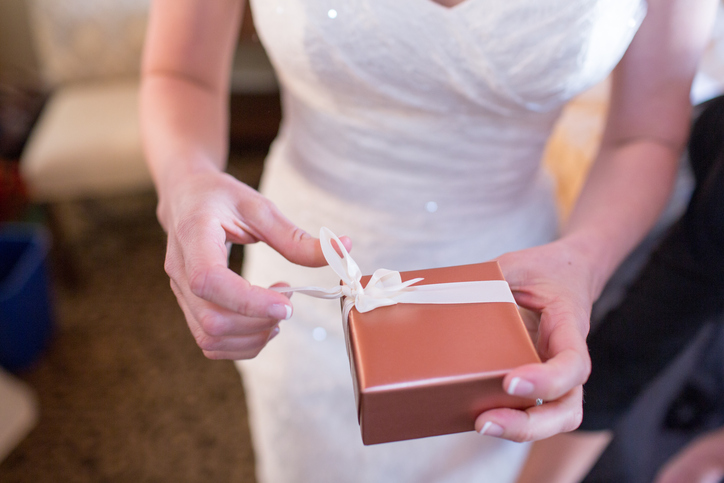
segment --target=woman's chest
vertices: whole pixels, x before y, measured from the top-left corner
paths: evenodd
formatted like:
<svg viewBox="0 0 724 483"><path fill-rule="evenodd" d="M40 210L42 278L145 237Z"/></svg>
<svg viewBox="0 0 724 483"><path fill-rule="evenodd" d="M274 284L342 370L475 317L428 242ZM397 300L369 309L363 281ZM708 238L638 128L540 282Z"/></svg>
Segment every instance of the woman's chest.
<svg viewBox="0 0 724 483"><path fill-rule="evenodd" d="M252 0L252 8L259 33L283 82L295 84L301 91L322 88L337 96L340 101L363 95L371 102L388 102L391 96L416 104L424 98L433 105L438 100L450 103L452 98L478 105L520 106L534 110L549 110L607 75L623 54L645 14L645 2L641 0L459 0L372 0Z"/></svg>

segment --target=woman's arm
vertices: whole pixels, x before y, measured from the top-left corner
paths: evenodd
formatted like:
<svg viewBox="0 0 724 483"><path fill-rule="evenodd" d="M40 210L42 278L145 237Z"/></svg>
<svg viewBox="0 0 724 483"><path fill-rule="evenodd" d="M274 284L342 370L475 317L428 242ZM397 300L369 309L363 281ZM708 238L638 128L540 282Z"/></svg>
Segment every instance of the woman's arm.
<svg viewBox="0 0 724 483"><path fill-rule="evenodd" d="M145 151L161 200L160 222L167 222L169 207L165 197L178 178L207 170L218 171L225 166L227 154L229 80L233 54L243 11L243 0L216 0L212 2L193 0L153 0L151 7L142 67L141 116Z"/></svg>
<svg viewBox="0 0 724 483"><path fill-rule="evenodd" d="M691 120L690 88L699 60L707 43L718 3L713 0L649 0L648 13L631 45L614 72L608 118L600 151L578 201L564 230L563 237L593 262L594 293L597 297L606 281L624 258L650 230L668 200L681 156L687 141Z"/></svg>
<svg viewBox="0 0 724 483"><path fill-rule="evenodd" d="M251 243L263 240L293 262L314 266L325 264L317 241L293 225L267 200L254 190L223 172L227 156L229 82L232 59L244 4L243 0L154 0L151 9L142 69L141 117L145 151L159 197L157 217L169 236L165 265L171 285L197 343L209 358L240 359L254 357L278 331L278 321L290 317L292 309L289 300L280 293L253 286L227 268L227 243Z"/></svg>
<svg viewBox="0 0 724 483"><path fill-rule="evenodd" d="M689 91L699 58L705 46L715 10L716 0L649 0L649 13L615 72L609 117L601 149L578 201L560 239L547 245L504 255L499 260L519 304L540 314L537 342L538 351L545 363L518 368L505 377L504 386L509 393L543 399L546 403L523 412L505 409L489 411L479 416L476 427L488 434L518 441L538 440L579 427L582 415L582 386L590 372L590 360L585 343L589 328L591 305L616 267L649 230L667 201L688 131L690 106Z"/></svg>

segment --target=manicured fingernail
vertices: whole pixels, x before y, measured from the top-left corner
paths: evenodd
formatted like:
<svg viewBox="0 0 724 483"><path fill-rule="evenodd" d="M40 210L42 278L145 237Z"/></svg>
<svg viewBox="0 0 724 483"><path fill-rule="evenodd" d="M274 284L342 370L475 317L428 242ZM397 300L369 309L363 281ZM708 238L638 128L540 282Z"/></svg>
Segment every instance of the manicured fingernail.
<svg viewBox="0 0 724 483"><path fill-rule="evenodd" d="M271 318L282 320L287 320L291 317L292 313L292 307L288 305L284 304L275 304L270 307L269 314Z"/></svg>
<svg viewBox="0 0 724 483"><path fill-rule="evenodd" d="M502 435L505 430L499 425L490 421L489 421L484 424L479 432L482 435L486 435L498 437Z"/></svg>
<svg viewBox="0 0 724 483"><path fill-rule="evenodd" d="M534 389L534 385L530 382L526 380L522 379L518 377L514 377L511 381L507 389L507 393L511 395L526 396L532 393Z"/></svg>

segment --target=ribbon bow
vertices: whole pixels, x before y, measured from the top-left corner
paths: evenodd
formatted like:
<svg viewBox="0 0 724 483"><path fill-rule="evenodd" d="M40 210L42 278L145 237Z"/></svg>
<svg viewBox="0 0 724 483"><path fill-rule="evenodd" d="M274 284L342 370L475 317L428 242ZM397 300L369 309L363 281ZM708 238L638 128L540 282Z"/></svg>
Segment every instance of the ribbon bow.
<svg viewBox="0 0 724 483"><path fill-rule="evenodd" d="M393 305L398 303L439 304L502 302L516 303L508 284L503 280L493 280L416 285L424 278L414 278L403 283L399 271L379 269L374 272L366 286L361 283L362 273L358 265L349 254L337 236L325 227L321 227L319 239L324 256L329 265L342 280L342 285L332 288L326 288L313 286L299 287L272 287L272 290L285 293L297 292L319 298L330 299L344 298L344 320L354 306L361 314L380 307ZM340 253L331 245L334 240Z"/></svg>

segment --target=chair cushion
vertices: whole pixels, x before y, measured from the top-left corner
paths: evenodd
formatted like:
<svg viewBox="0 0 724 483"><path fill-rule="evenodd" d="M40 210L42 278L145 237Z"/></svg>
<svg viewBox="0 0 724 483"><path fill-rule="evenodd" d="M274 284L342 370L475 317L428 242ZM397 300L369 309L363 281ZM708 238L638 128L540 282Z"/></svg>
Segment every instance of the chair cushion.
<svg viewBox="0 0 724 483"><path fill-rule="evenodd" d="M610 79L606 79L597 85L572 100L563 111L548 142L544 156L545 166L552 174L557 186L557 198L561 219L567 219L578 197L599 147L605 125L610 87Z"/></svg>
<svg viewBox="0 0 724 483"><path fill-rule="evenodd" d="M59 88L50 98L32 132L21 158L21 173L27 183L32 200L43 202L116 194L128 190L151 188L152 182L142 151L138 107L138 96L139 84L137 78L127 80L77 84Z"/></svg>

